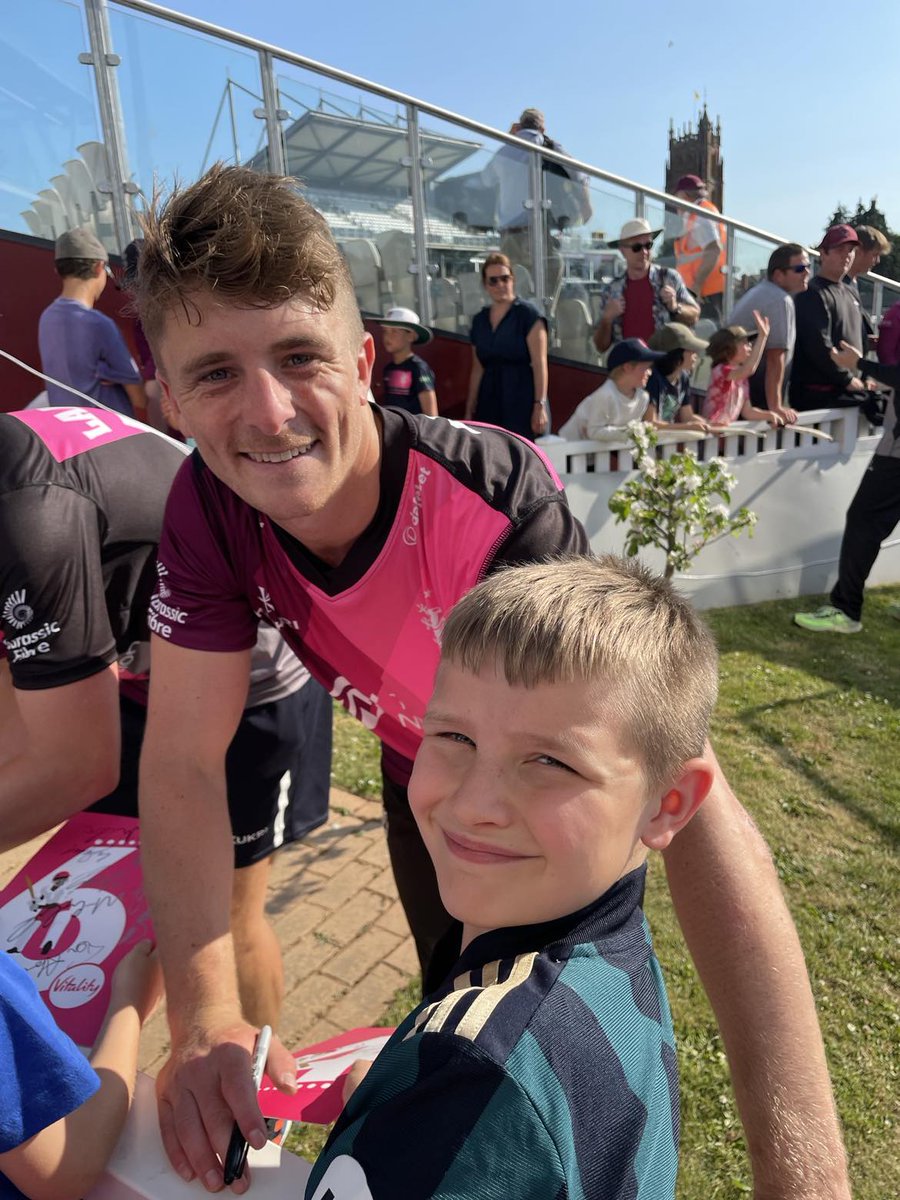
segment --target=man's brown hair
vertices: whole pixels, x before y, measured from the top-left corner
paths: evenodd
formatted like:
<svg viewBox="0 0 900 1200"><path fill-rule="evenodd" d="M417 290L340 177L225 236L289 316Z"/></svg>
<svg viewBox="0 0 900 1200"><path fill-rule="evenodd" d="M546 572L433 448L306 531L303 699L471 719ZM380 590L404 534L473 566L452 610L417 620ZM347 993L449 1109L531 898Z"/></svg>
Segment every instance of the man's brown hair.
<svg viewBox="0 0 900 1200"><path fill-rule="evenodd" d="M791 258L805 253L804 247L796 243L788 243L777 246L770 256L767 268L767 277L771 282L776 271L789 269Z"/></svg>
<svg viewBox="0 0 900 1200"><path fill-rule="evenodd" d="M218 164L191 186L175 188L163 204L157 201L142 219L143 237L137 271L131 284L135 306L149 341L157 342L167 313L178 307L192 320L191 294L209 290L226 302L249 307L275 307L295 297L304 297L323 311L344 300L349 319L362 331L350 273L324 218L300 193L297 179L262 174L245 167Z"/></svg>
<svg viewBox="0 0 900 1200"><path fill-rule="evenodd" d="M451 611L442 633L442 658L473 674L494 664L512 686L532 687L544 683L599 683L608 689L608 711L616 733L641 761L649 790L663 788L676 777L683 764L703 751L717 692L717 653L713 637L690 603L666 581L633 560L607 555L597 557L575 556L501 570L474 588Z"/></svg>
<svg viewBox="0 0 900 1200"><path fill-rule="evenodd" d="M877 228L865 225L855 227L860 247L865 253L877 249L880 254L888 254L891 250L891 244L887 237Z"/></svg>

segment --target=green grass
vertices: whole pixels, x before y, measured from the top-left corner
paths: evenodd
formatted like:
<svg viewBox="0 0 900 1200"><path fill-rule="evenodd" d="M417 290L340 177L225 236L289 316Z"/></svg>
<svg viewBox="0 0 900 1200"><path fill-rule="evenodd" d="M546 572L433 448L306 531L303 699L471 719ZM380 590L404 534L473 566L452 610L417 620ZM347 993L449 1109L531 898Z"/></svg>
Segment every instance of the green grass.
<svg viewBox="0 0 900 1200"><path fill-rule="evenodd" d="M791 625L796 600L715 611L707 615L721 646L721 695L712 737L730 781L759 825L772 850L807 957L847 1143L855 1200L881 1200L900 1195L900 1111L900 935L896 855L900 838L900 624L886 615L887 604L900 601L900 586L869 591L861 636L814 635ZM679 1196L684 1200L734 1200L750 1195L750 1174L716 1025L675 923L661 867L655 864L648 883L647 910L667 980L678 1042L682 1083L683 1127ZM336 719L335 782L366 795L378 795L378 753L372 736L341 712ZM376 1023L395 1024L419 997L414 982L398 994L388 1012L372 1015ZM300 1151L314 1157L324 1137L321 1130L304 1133ZM813 609L821 601L808 598L800 606Z"/></svg>

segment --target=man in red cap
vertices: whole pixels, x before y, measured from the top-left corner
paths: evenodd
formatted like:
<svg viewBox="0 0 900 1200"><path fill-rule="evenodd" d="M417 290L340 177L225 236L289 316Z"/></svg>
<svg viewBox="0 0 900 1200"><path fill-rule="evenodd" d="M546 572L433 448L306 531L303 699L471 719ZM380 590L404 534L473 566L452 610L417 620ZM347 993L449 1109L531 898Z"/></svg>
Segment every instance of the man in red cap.
<svg viewBox="0 0 900 1200"><path fill-rule="evenodd" d="M686 286L700 300L701 316L720 321L722 317L726 258L726 241L724 225L689 210L680 210L684 220L682 232L675 240L676 266ZM708 198L706 183L698 176L689 174L678 179L675 191L677 197L717 214L719 210Z"/></svg>
<svg viewBox="0 0 900 1200"><path fill-rule="evenodd" d="M847 407L862 404L868 397L868 391L856 373L839 365L832 351L839 349L842 342L862 350L863 334L859 303L843 280L850 270L859 239L855 230L846 223L829 227L819 247L820 260L818 273L805 291L795 297L796 321L796 340L790 391L790 405L800 411L832 407Z"/></svg>

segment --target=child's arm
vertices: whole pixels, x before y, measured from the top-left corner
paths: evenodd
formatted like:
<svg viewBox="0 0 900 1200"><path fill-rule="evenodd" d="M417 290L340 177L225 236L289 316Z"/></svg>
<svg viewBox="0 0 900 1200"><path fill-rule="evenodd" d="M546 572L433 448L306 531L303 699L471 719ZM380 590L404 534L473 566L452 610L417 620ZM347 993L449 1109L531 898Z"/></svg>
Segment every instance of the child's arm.
<svg viewBox="0 0 900 1200"><path fill-rule="evenodd" d="M690 405L684 405L679 409L676 421L672 422L663 420L659 417L656 405L652 401L648 406L643 418L644 422L657 429L670 430L682 430L689 429L704 432L709 432L709 424L692 411Z"/></svg>
<svg viewBox="0 0 900 1200"><path fill-rule="evenodd" d="M31 1200L78 1200L96 1183L108 1162L123 1127L133 1095L140 1030L162 993L162 977L155 952L145 940L125 956L114 973L110 1006L90 1060L101 1081L99 1091L73 1112L42 1130L22 1144L0 1156L0 1171Z"/></svg>
<svg viewBox="0 0 900 1200"><path fill-rule="evenodd" d="M735 381L741 381L750 378L755 372L762 358L770 328L770 321L754 309L754 320L758 331L758 335L754 342L753 348L749 358L744 364L733 368L731 378Z"/></svg>
<svg viewBox="0 0 900 1200"><path fill-rule="evenodd" d="M785 424L785 417L781 414L773 410L760 408L753 405L748 394L741 408L740 417L747 420L766 420L774 427L778 427Z"/></svg>
<svg viewBox="0 0 900 1200"><path fill-rule="evenodd" d="M435 389L427 389L418 393L418 398L422 412L428 416L438 416L438 408Z"/></svg>

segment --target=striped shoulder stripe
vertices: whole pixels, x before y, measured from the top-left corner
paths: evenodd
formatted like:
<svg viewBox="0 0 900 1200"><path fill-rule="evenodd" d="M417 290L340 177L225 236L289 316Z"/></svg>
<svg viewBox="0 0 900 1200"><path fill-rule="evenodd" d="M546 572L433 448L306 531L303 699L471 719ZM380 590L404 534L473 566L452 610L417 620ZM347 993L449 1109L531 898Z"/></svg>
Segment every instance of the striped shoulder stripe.
<svg viewBox="0 0 900 1200"><path fill-rule="evenodd" d="M500 1002L529 979L540 952L533 951L510 960L501 960L486 964L478 970L457 977L454 981L454 990L441 1000L423 1008L404 1040L428 1032L448 1031L474 1042Z"/></svg>

